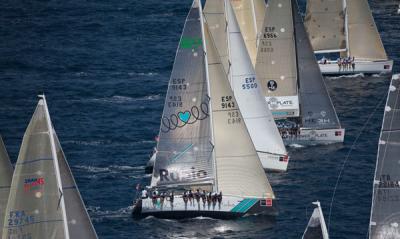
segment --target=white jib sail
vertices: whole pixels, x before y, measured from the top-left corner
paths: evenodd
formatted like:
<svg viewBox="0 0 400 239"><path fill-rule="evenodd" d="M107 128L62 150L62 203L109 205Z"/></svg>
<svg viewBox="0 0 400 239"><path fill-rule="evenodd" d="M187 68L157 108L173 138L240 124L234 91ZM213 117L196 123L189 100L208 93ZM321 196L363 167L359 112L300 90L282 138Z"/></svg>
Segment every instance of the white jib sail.
<svg viewBox="0 0 400 239"><path fill-rule="evenodd" d="M261 86L257 78L243 39L231 5L229 1L225 0L225 4L228 26L228 37L229 57L231 65L229 71L231 86L249 132L253 142L261 160L272 155L288 155L272 115L265 100L264 96L261 90ZM285 171L287 167L287 162L283 170ZM268 169L276 170L276 168L267 168Z"/></svg>

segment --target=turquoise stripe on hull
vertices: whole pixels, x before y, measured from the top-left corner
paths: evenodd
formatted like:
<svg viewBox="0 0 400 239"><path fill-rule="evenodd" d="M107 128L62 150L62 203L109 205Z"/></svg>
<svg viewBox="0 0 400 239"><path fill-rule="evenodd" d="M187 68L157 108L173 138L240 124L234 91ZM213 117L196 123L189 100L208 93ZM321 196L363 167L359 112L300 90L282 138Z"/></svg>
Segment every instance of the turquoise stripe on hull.
<svg viewBox="0 0 400 239"><path fill-rule="evenodd" d="M255 199L243 199L242 201L231 210L231 212L244 213L245 213L259 200Z"/></svg>

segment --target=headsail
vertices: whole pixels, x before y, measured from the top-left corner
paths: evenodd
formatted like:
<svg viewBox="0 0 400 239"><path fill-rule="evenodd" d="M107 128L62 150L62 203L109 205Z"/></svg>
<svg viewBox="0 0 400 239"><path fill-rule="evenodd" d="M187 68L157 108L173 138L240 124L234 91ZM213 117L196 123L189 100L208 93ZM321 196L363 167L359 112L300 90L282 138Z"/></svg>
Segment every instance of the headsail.
<svg viewBox="0 0 400 239"><path fill-rule="evenodd" d="M60 173L61 177L63 194L65 200L66 216L68 222L68 226L69 234L70 238L75 238L96 239L97 235L92 224L78 189L71 171L55 131L53 128L55 144L57 154Z"/></svg>
<svg viewBox="0 0 400 239"><path fill-rule="evenodd" d="M5 218L5 223L3 229L3 239L14 238L56 238L65 239L81 237L97 239L97 237L75 184L66 161L56 134L52 125L45 98L42 95L26 131L23 140L14 173ZM75 196L79 194L79 201Z"/></svg>
<svg viewBox="0 0 400 239"><path fill-rule="evenodd" d="M241 32L253 66L255 66L257 53L257 44L259 33L261 29L260 23L262 25L265 14L265 0L235 0L231 1Z"/></svg>
<svg viewBox="0 0 400 239"><path fill-rule="evenodd" d="M198 1L194 1L187 17L179 45L178 47L166 97L161 123L159 140L151 185L154 186L167 186L191 184L212 184L214 179L213 172L213 166L209 111L209 97L207 94L207 87L205 67L205 56L202 41L201 24Z"/></svg>
<svg viewBox="0 0 400 239"><path fill-rule="evenodd" d="M14 173L8 202L3 230L3 239L14 238L69 238L64 216L65 210L63 203L64 200L57 175L55 163L57 162L54 155L50 136L52 131L50 127L51 124L47 116L47 110L44 99L41 99L38 104L24 136Z"/></svg>
<svg viewBox="0 0 400 239"><path fill-rule="evenodd" d="M369 7L367 0L348 0L347 3L348 21L349 55L353 57L353 56L358 60L387 60L388 58L381 40L380 36L373 18L372 13Z"/></svg>
<svg viewBox="0 0 400 239"><path fill-rule="evenodd" d="M0 237L2 234L2 228L3 226L6 208L9 196L9 194L12 178L13 172L13 168L10 161L3 141L1 135L0 137Z"/></svg>
<svg viewBox="0 0 400 239"><path fill-rule="evenodd" d="M307 4L306 15L304 20L305 26L309 35L312 46L315 51L322 53L323 52L333 52L346 51L346 40L345 21L344 0L307 0ZM354 1L351 0L347 2Z"/></svg>
<svg viewBox="0 0 400 239"><path fill-rule="evenodd" d="M281 117L282 118L299 116L299 107L297 75L296 53L294 35L294 31L291 2L290 0L269 0L267 6L266 15L263 24L263 30L260 38L255 69L263 90L269 104L270 109L275 117Z"/></svg>
<svg viewBox="0 0 400 239"><path fill-rule="evenodd" d="M400 230L399 226L400 222L400 183L400 166L398 161L400 152L400 82L399 75L395 75L392 79L389 89L387 101L384 115L379 143L373 188L373 193L369 233L369 238L373 239L388 238L400 238Z"/></svg>
<svg viewBox="0 0 400 239"><path fill-rule="evenodd" d="M278 155L287 155L286 149L284 145L272 115L265 100L264 96L260 88L260 84L257 77L249 56L231 5L229 1L225 0L228 27L229 57L231 64L229 75L232 89L246 125L256 149L259 154L260 158L267 157L271 154Z"/></svg>
<svg viewBox="0 0 400 239"><path fill-rule="evenodd" d="M329 239L329 236L325 222L321 207L319 202L313 202L313 204L317 206L314 210L308 224L306 229L302 237L302 239Z"/></svg>
<svg viewBox="0 0 400 239"><path fill-rule="evenodd" d="M245 124L241 113L238 107L227 77L216 49L206 25L205 27L205 38L207 45L207 54L209 75L212 115L214 134L217 185L217 189L227 195L239 195L245 197L268 198L274 199L274 194L263 169Z"/></svg>
<svg viewBox="0 0 400 239"><path fill-rule="evenodd" d="M225 14L225 4L224 0L207 0L205 4L204 10L203 12L211 35L213 39L225 70L225 72L229 72L229 57L227 37L227 22Z"/></svg>
<svg viewBox="0 0 400 239"><path fill-rule="evenodd" d="M293 13L295 25L295 32L297 56L299 87L303 127L317 129L329 129L340 128L340 124L334 108L324 82L324 80L317 62L310 42L307 35L303 22L299 13L296 0L292 0Z"/></svg>

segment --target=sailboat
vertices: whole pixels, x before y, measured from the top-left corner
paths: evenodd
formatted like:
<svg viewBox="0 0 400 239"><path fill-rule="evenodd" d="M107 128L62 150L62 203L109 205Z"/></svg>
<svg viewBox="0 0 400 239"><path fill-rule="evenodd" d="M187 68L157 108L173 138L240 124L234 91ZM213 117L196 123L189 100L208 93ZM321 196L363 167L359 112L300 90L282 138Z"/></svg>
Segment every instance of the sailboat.
<svg viewBox="0 0 400 239"><path fill-rule="evenodd" d="M381 73L392 73L393 61L389 60L383 45L367 0L337 0L333 1L307 0L307 7L305 19L306 28L314 50L316 54L322 54L339 53L342 58L349 58L347 63L342 61L339 65L337 59L330 60L325 57L318 63L324 75L366 73L370 74ZM354 68L352 64L354 61Z"/></svg>
<svg viewBox="0 0 400 239"><path fill-rule="evenodd" d="M317 201L312 203L316 206L314 209L306 229L302 237L302 239L329 239L329 236L325 221L321 207L320 203L321 202Z"/></svg>
<svg viewBox="0 0 400 239"><path fill-rule="evenodd" d="M15 238L58 238L62 239L75 238L98 238L93 227L63 152L60 143L52 125L46 101L45 96L41 94L38 104L26 131L23 140L13 176L8 203L5 215L5 222L3 228L2 239Z"/></svg>
<svg viewBox="0 0 400 239"><path fill-rule="evenodd" d="M236 99L238 105L240 109L252 140L259 155L264 169L271 171L287 171L288 159L287 152L282 139L280 135L271 112L265 99L258 80L249 54L247 50L245 41L243 37L233 9L229 1L211 0L207 0L205 5L204 14L210 29L210 33L215 44Z"/></svg>
<svg viewBox="0 0 400 239"><path fill-rule="evenodd" d="M286 144L300 144L305 145L326 144L343 142L345 131L341 126L328 92L325 85L324 80L316 60L295 0L270 0L267 5L265 18L259 44L256 65L257 76L260 80L265 97L273 114L276 119L279 130Z"/></svg>
<svg viewBox="0 0 400 239"><path fill-rule="evenodd" d="M388 96L385 109L380 137L378 147L377 159L374 179L373 184L373 191L371 213L369 229L369 238L373 239L388 238L400 238L400 230L399 226L400 222L400 170L399 160L400 144L400 133L399 129L400 123L400 75L393 75L388 92Z"/></svg>
<svg viewBox="0 0 400 239"><path fill-rule="evenodd" d="M194 0L188 15L177 51L166 98L162 120L157 153L150 186L134 204L133 215L139 217L154 216L162 218L181 218L203 216L217 218L234 218L250 214L263 214L273 216L277 214L274 194L266 176L231 87L207 25L204 21L200 0ZM185 194L189 190L193 190L197 196L190 198L191 193Z"/></svg>
<svg viewBox="0 0 400 239"><path fill-rule="evenodd" d="M2 225L4 224L4 220L7 203L8 202L9 192L11 184L13 172L13 168L10 161L3 141L1 135L0 138L0 237L2 234Z"/></svg>

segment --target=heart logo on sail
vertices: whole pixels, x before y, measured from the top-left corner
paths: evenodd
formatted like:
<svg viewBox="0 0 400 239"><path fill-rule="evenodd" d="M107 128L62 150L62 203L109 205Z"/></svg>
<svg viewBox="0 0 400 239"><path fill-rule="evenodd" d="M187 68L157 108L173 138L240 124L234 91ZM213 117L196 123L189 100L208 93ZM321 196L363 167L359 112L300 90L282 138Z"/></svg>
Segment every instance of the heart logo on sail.
<svg viewBox="0 0 400 239"><path fill-rule="evenodd" d="M178 115L179 118L182 122L187 123L189 120L191 115L190 112L186 111L187 112L182 113L184 112L179 112Z"/></svg>

